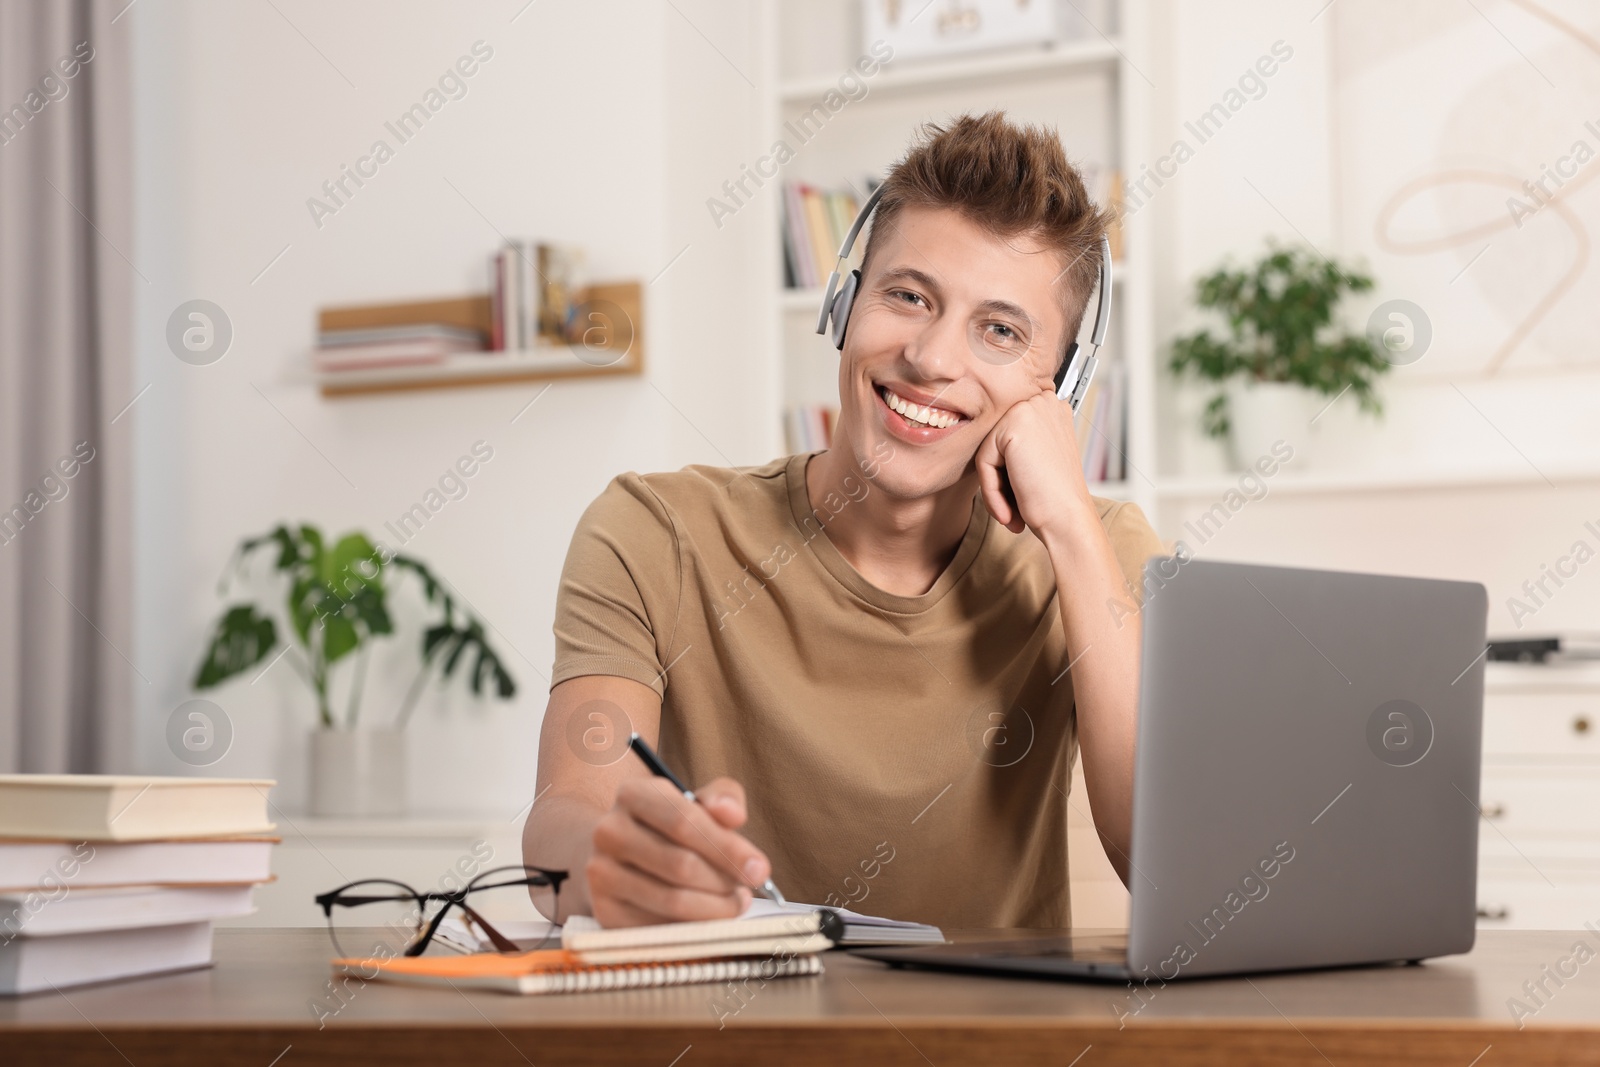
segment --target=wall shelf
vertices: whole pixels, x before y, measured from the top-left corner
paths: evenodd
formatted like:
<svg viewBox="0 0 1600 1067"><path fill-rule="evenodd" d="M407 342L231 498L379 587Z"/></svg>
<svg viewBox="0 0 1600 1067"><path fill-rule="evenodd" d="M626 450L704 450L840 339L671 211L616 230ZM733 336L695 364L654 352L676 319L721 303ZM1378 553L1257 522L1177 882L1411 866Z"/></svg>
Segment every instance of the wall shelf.
<svg viewBox="0 0 1600 1067"><path fill-rule="evenodd" d="M508 384L587 377L640 376L645 368L642 332L642 288L638 282L594 284L579 292L577 306L592 305L598 319L592 343L546 344L530 350L469 352L451 355L438 362L332 371L313 368L312 374L323 396L330 398L373 393ZM479 299L483 321L475 324L488 333L488 300Z"/></svg>
<svg viewBox="0 0 1600 1067"><path fill-rule="evenodd" d="M492 385L573 378L642 374L643 362L642 346L636 345L610 365L595 365L598 360L610 354L605 350L587 352L580 346L549 345L537 350L466 353L435 363L333 372L315 371L315 378L323 397L340 397L361 394L424 389Z"/></svg>
<svg viewBox="0 0 1600 1067"><path fill-rule="evenodd" d="M1297 476L1277 475L1263 480L1271 495L1360 494L1430 490L1475 490L1487 487L1545 486L1545 477L1558 486L1600 482L1600 466L1560 467L1545 465L1542 474L1525 464L1497 468L1433 469L1313 472ZM1240 489L1239 481L1247 472L1196 477L1159 479L1155 490L1159 496L1169 500L1190 500L1216 498Z"/></svg>

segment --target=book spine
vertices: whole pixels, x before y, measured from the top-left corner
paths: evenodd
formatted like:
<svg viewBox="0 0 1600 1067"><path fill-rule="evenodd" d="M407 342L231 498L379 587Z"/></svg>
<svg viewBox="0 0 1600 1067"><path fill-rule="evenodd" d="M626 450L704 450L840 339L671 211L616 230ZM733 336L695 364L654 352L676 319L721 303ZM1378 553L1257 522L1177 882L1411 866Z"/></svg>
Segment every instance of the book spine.
<svg viewBox="0 0 1600 1067"><path fill-rule="evenodd" d="M785 268L785 287L790 288L804 288L803 272L799 262L799 249L795 237L795 227L796 223L794 193L794 183L787 182L782 185L782 199L783 207L781 228Z"/></svg>
<svg viewBox="0 0 1600 1067"><path fill-rule="evenodd" d="M490 348L494 351L502 351L506 348L503 328L503 306L505 298L504 256L496 254L491 263L492 285L491 316L491 337Z"/></svg>
<svg viewBox="0 0 1600 1067"><path fill-rule="evenodd" d="M1100 382L1094 381L1085 393L1077 415L1076 428L1083 476L1086 481L1092 480L1093 443L1094 435L1094 418L1099 406L1102 387Z"/></svg>
<svg viewBox="0 0 1600 1067"><path fill-rule="evenodd" d="M519 265L522 281L519 291L519 326L523 349L532 349L537 345L538 301L538 276L535 267L536 246L534 242L525 240L518 243Z"/></svg>
<svg viewBox="0 0 1600 1067"><path fill-rule="evenodd" d="M519 314L521 283L520 261L512 244L503 249L501 254L505 264L505 288L506 298L504 303L505 319L503 327L507 341L507 349L520 350L524 348L524 340L520 333L519 324Z"/></svg>
<svg viewBox="0 0 1600 1067"><path fill-rule="evenodd" d="M824 284L834 267L836 248L828 248L826 244L829 236L829 228L821 192L808 186L804 194L808 235L818 281L814 284Z"/></svg>
<svg viewBox="0 0 1600 1067"><path fill-rule="evenodd" d="M560 312L557 268L555 250L551 244L541 243L536 248L535 265L540 278L540 315L537 328L540 336L548 340L553 340L558 332Z"/></svg>
<svg viewBox="0 0 1600 1067"><path fill-rule="evenodd" d="M1107 430L1108 450L1106 477L1108 481L1120 481L1126 478L1125 462L1127 406L1127 386L1124 366L1120 360L1113 360L1109 368L1110 406Z"/></svg>
<svg viewBox="0 0 1600 1067"><path fill-rule="evenodd" d="M790 236L794 250L799 284L806 288L813 288L823 283L815 276L815 264L811 252L807 231L804 198L804 186L800 183L790 183L786 188Z"/></svg>
<svg viewBox="0 0 1600 1067"><path fill-rule="evenodd" d="M525 250L531 276L527 288L530 346L537 345L540 341L540 326L544 313L545 286L540 271L538 242L529 241Z"/></svg>

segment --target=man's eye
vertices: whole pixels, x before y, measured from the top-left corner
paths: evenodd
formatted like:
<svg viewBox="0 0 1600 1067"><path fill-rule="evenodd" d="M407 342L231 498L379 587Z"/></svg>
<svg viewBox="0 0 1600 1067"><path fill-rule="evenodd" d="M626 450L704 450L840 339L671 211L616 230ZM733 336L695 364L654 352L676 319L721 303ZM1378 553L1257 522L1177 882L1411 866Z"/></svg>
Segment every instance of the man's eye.
<svg viewBox="0 0 1600 1067"><path fill-rule="evenodd" d="M924 303L923 298L918 294L913 292L902 290L897 290L892 292L892 296L897 299L916 304Z"/></svg>
<svg viewBox="0 0 1600 1067"><path fill-rule="evenodd" d="M991 323L987 328L994 339L1008 344L1018 340L1019 334L1009 326L1002 323Z"/></svg>

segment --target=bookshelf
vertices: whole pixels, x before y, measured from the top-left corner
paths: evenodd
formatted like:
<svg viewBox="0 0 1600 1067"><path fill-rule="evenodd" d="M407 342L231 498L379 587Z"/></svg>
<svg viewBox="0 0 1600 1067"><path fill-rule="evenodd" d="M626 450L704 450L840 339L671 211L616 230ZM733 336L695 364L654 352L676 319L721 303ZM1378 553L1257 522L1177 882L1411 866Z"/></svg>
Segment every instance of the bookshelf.
<svg viewBox="0 0 1600 1067"><path fill-rule="evenodd" d="M782 168L774 182L803 182L825 189L857 188L865 174L882 175L904 151L917 126L965 112L1003 108L1013 120L1057 127L1070 159L1109 172L1126 172L1136 164L1127 147L1145 144L1150 88L1125 55L1145 32L1144 0L1121 0L1111 39L1095 35L1057 45L916 62L891 62L863 80L868 90L831 116ZM1155 376L1148 245L1143 218L1133 217L1123 224L1123 258L1114 264L1116 296L1100 374L1115 360L1125 368L1126 480L1092 483L1096 495L1136 501L1152 516L1159 495L1155 469ZM768 62L765 145L791 134L789 125L824 97L872 42L862 41L857 5L846 0L769 0L765 14ZM778 421L792 407L836 404L838 353L814 331L822 289L786 287L782 245L783 195L762 198L767 207L764 259L770 264L771 320L777 363ZM855 258L858 262L865 240L857 242Z"/></svg>

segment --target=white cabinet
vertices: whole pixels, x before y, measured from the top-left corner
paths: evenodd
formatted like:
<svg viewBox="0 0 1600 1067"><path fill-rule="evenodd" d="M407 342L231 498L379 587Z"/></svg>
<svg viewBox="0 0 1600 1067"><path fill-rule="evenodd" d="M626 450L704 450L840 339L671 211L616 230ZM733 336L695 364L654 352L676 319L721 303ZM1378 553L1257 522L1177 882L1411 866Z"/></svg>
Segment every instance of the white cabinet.
<svg viewBox="0 0 1600 1067"><path fill-rule="evenodd" d="M522 863L520 838L523 819L520 815L512 823L502 819L392 820L364 819L320 819L307 816L278 817L282 843L275 849L272 864L275 880L256 889L256 913L218 924L226 926L324 926L325 919L313 899L316 895L363 878L383 878L401 881L420 891L452 891L483 870ZM517 917L537 918L530 901L527 915Z"/></svg>
<svg viewBox="0 0 1600 1067"><path fill-rule="evenodd" d="M1556 666L1490 664L1486 672L1478 902L1480 927L1528 929L1580 928L1587 922L1600 924L1600 665Z"/></svg>

